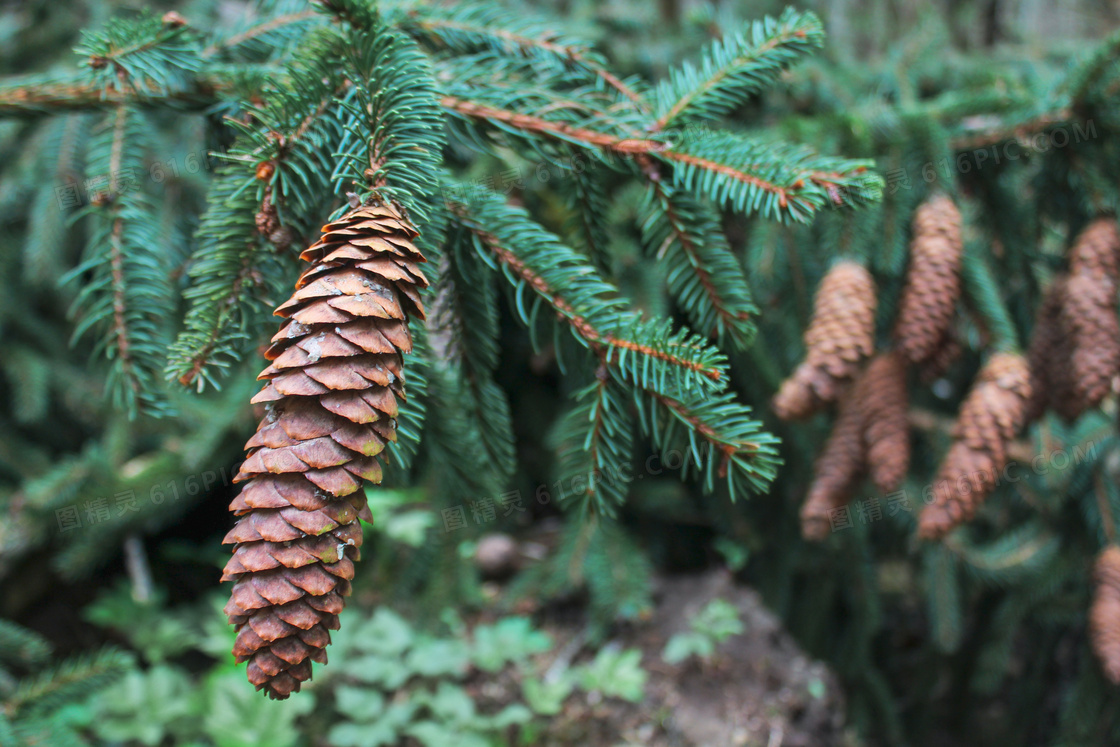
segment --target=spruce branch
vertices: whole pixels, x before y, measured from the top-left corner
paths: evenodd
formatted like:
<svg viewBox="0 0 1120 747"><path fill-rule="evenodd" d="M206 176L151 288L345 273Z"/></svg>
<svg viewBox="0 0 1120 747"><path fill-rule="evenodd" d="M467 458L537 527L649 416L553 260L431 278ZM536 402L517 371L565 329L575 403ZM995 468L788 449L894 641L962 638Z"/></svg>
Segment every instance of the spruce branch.
<svg viewBox="0 0 1120 747"><path fill-rule="evenodd" d="M766 492L782 461L777 450L779 439L762 429L762 423L751 416L751 409L737 401L733 393L724 392L708 395L688 390L673 394L647 390L636 398L639 420L643 430L663 453L678 449L683 451L682 480L693 474L700 475L705 492L714 491L718 480L726 480L730 496L734 499L743 486L752 492Z"/></svg>
<svg viewBox="0 0 1120 747"><path fill-rule="evenodd" d="M484 120L503 130L536 135L588 149L606 162L613 162L612 156L632 160L652 157L671 166L674 182L685 189L703 192L715 202L747 214L760 213L764 218L805 222L826 206L862 205L879 200L883 181L869 172L873 162L820 156L803 147L753 140L726 133L688 133L678 144L652 138L629 138L559 120L496 107L476 101L446 95L440 100L445 108L466 118Z"/></svg>
<svg viewBox="0 0 1120 747"><path fill-rule="evenodd" d="M29 719L44 715L74 699L111 683L135 664L132 654L109 648L90 656L68 660L60 665L42 672L22 682L16 692L3 704L2 712L8 719Z"/></svg>
<svg viewBox="0 0 1120 747"><path fill-rule="evenodd" d="M405 12L395 21L399 27L434 50L449 49L462 53L470 53L481 50L492 50L502 55L521 54L543 63L576 68L591 74L639 108L647 107L642 95L635 88L608 71L600 58L582 41L564 36L555 31L556 24L553 19L512 17L507 9L492 2L466 5L425 6Z"/></svg>
<svg viewBox="0 0 1120 747"><path fill-rule="evenodd" d="M260 58L278 47L289 46L293 37L297 38L304 33L306 22L320 18L320 14L312 10L303 10L277 14L214 41L200 52L202 57L229 56Z"/></svg>
<svg viewBox="0 0 1120 747"><path fill-rule="evenodd" d="M439 107L431 64L412 39L376 19L364 17L345 25L341 31L347 78L352 82L352 96L340 104L348 116L337 157L338 163L332 176L339 184L365 189L373 188L381 197L396 200L405 207L420 231L426 253L440 245L442 230L442 205L430 198L440 191L442 176L442 151L445 140L442 115Z"/></svg>
<svg viewBox="0 0 1120 747"><path fill-rule="evenodd" d="M999 284L987 263L978 253L976 246L970 246L964 255L961 270L964 291L980 318L981 327L992 336L992 346L995 351L1014 352L1020 349L1018 334L1010 314L1001 297Z"/></svg>
<svg viewBox="0 0 1120 747"><path fill-rule="evenodd" d="M273 303L271 291L287 273L285 264L271 252L265 251L254 220L256 196L252 188L253 174L242 165L231 163L219 168L211 189L211 198L197 233L198 245L191 258L189 273L192 283L183 294L190 304L184 323L185 328L169 351L166 375L185 386L219 385L218 373L240 358L241 348L261 330Z"/></svg>
<svg viewBox="0 0 1120 747"><path fill-rule="evenodd" d="M767 18L755 22L742 32L715 42L702 56L699 68L687 62L671 72L669 79L658 86L656 96L658 116L652 130L668 130L690 121L717 119L731 112L750 97L773 83L779 75L814 49L823 46L824 31L820 21L813 13L802 13L789 8L777 19Z"/></svg>
<svg viewBox="0 0 1120 747"><path fill-rule="evenodd" d="M677 191L657 178L651 176L645 197L639 209L639 221L647 253L655 257L665 269L670 292L688 316L692 327L720 341L729 340L738 350L748 347L755 331L752 319L758 310L751 301L748 283L737 260L731 252L717 219L708 208L685 193Z"/></svg>
<svg viewBox="0 0 1120 747"><path fill-rule="evenodd" d="M155 108L166 106L191 110L203 110L218 102L222 94L231 89L231 81L214 77L196 78L191 84L172 91L165 91L145 80L133 81L127 90L107 89L101 85L89 82L88 76L34 76L0 80L0 117L25 116L42 116L61 112L112 109L123 104Z"/></svg>
<svg viewBox="0 0 1120 747"><path fill-rule="evenodd" d="M480 257L493 267L501 269L517 289L517 310L523 321L532 327L537 317L536 305L525 302L523 290L534 291L565 322L583 346L593 351L609 368L617 369L626 381L644 387L664 388L667 384L704 391L725 385L725 356L684 329L674 333L668 320L645 320L628 309L615 290L585 260L534 223L522 209L508 206L495 194L481 194L466 202L452 202L450 208L459 221L473 233Z"/></svg>
<svg viewBox="0 0 1120 747"><path fill-rule="evenodd" d="M680 188L705 195L715 203L745 214L757 213L768 220L808 222L815 213L826 207L857 206L877 201L881 195L883 181L870 172L873 162L821 156L804 147L750 139L730 133L710 132L687 137L680 145L651 154L673 165L673 182Z"/></svg>
<svg viewBox="0 0 1120 747"><path fill-rule="evenodd" d="M161 94L186 89L203 66L197 41L186 25L145 14L135 19L113 18L100 32L84 32L82 42L75 51L87 57L86 64L92 73L93 80L107 90L126 89L141 97L151 90Z"/></svg>
<svg viewBox="0 0 1120 747"><path fill-rule="evenodd" d="M89 170L105 183L105 191L98 194L85 212L92 217L93 226L84 262L67 274L62 282L85 279L71 312L80 319L72 336L75 341L94 328L101 331L95 350L110 361L109 387L115 404L131 414L143 411L153 415L166 413L166 401L158 386L166 342L167 326L172 309L167 252L162 251L158 221L152 205L138 183L145 134L139 114L121 104L90 142Z"/></svg>
<svg viewBox="0 0 1120 747"><path fill-rule="evenodd" d="M665 143L647 138L625 138L586 127L578 127L562 121L557 121L512 110L499 108L480 102L444 95L440 103L451 112L466 118L486 120L502 129L541 135L551 139L611 154L629 157L648 154L662 150L666 147Z"/></svg>
<svg viewBox="0 0 1120 747"><path fill-rule="evenodd" d="M558 451L558 483L564 492L558 497L569 506L574 505L583 519L601 515L612 517L626 499L629 485L635 477L629 461L633 458L633 441L634 419L625 389L616 382L604 366L599 366L595 381L572 395L575 404L558 422L551 439Z"/></svg>

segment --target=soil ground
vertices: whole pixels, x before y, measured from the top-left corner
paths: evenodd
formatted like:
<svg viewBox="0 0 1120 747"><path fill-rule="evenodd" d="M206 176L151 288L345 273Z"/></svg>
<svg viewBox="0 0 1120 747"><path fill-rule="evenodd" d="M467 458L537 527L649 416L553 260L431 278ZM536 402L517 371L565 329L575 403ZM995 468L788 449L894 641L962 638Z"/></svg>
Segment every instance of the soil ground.
<svg viewBox="0 0 1120 747"><path fill-rule="evenodd" d="M590 703L587 697L572 698L548 730L548 745L586 745L590 747L829 747L852 744L845 732L843 695L835 675L823 664L806 657L754 590L736 586L726 572L714 571L703 574L659 579L653 618L611 641L625 647L637 647L643 652L643 667L650 673L644 700L636 705L613 699ZM724 641L710 664L691 660L675 666L665 663L660 655L670 637L689 628L689 623L701 608L714 598L722 598L738 608L745 631ZM548 626L557 639L559 652L580 632L576 627Z"/></svg>

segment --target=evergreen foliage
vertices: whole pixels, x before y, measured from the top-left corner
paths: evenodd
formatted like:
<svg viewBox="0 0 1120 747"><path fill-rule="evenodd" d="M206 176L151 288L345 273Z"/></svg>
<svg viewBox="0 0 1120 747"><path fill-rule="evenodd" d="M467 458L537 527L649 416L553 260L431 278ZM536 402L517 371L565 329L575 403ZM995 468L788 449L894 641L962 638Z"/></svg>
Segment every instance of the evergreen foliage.
<svg viewBox="0 0 1120 747"><path fill-rule="evenodd" d="M850 691L849 719L864 733L900 745L949 713L977 714L959 698L999 699L1008 716L985 726L993 744L1021 744L1031 732L1071 745L1120 738L1117 692L1103 680L1084 633L1092 591L1089 562L1118 536L1116 393L1071 423L1049 412L1008 445L1019 477L1000 482L975 520L936 545L913 540L917 515L948 445L959 404L986 359L1028 346L1041 300L1085 224L1120 212L1120 33L1078 54L1053 53L1046 64L956 54L936 32L899 39L882 66L813 58L825 37L815 14L793 10L745 25L713 12L680 30L697 61L678 63L676 49L625 60L626 46L650 31L630 21L605 53L555 19L481 0L464 3L261 0L233 24L199 1L167 15L100 15L64 67L0 79L0 243L0 324L5 344L0 451L0 575L49 550L48 568L65 578L89 577L128 537L161 531L229 480L222 473L248 429L257 352L276 329L270 310L291 292L301 250L350 203L376 196L400 202L419 229L429 278L427 326L416 327L387 478L387 517L413 522L422 542L377 545L371 565L394 586L385 596L477 602L482 593L458 546L435 528L442 511L479 507L516 488L532 512L565 512L553 555L522 573L513 591L556 600L587 592L595 635L640 618L651 602L650 562L673 556L678 538L659 524L682 516L750 553L745 571L808 649L834 664ZM914 371L910 383L913 459L901 493L884 496L865 484L849 507L852 526L815 549L800 542L797 514L832 417L781 425L766 408L781 380L800 362L815 289L838 258L865 266L877 284L877 347L889 349L918 205L937 193L950 195L963 212L962 290L947 339L963 351L946 369ZM114 650L44 668L50 648L35 636L0 620L2 743L79 743L64 719L49 719L82 683L105 681L130 667ZM535 396L528 372L542 374L562 397ZM416 713L437 713L441 690L423 691ZM86 524L72 533L60 522L72 507ZM470 727L488 734L501 726L481 719ZM767 500L724 500L769 491Z"/></svg>

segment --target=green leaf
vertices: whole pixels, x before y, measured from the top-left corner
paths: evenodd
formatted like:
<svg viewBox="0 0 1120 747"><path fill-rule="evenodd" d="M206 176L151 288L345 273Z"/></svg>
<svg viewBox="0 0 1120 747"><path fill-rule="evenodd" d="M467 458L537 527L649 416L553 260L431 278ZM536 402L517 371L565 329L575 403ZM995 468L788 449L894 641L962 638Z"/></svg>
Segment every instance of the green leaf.
<svg viewBox="0 0 1120 747"><path fill-rule="evenodd" d="M575 683L573 677L561 677L554 680L548 681L531 678L524 679L522 683L522 692L529 706L535 713L546 716L552 716L561 712L564 702L572 692Z"/></svg>
<svg viewBox="0 0 1120 747"><path fill-rule="evenodd" d="M469 654L466 644L460 641L433 639L419 639L412 650L407 655L405 664L407 668L416 673L427 677L458 676L464 673L469 662Z"/></svg>
<svg viewBox="0 0 1120 747"><path fill-rule="evenodd" d="M530 620L524 617L506 617L491 625L478 625L473 632L473 644L471 648L471 659L475 666L487 672L497 672L508 662L520 662L532 655L548 651L552 643L551 638L545 633L534 629Z"/></svg>
<svg viewBox="0 0 1120 747"><path fill-rule="evenodd" d="M244 673L240 668L236 670L221 670L210 677L206 684L203 729L217 747L254 747L267 744L271 747L294 747L301 738L295 721L315 708L315 695L311 692L302 692L298 697L282 702L262 697L244 678Z"/></svg>
<svg viewBox="0 0 1120 747"><path fill-rule="evenodd" d="M676 664L694 656L707 660L714 652L713 639L693 631L674 634L669 639L662 653L662 657L667 663Z"/></svg>
<svg viewBox="0 0 1120 747"><path fill-rule="evenodd" d="M593 662L573 668L573 675L582 688L588 691L597 691L608 697L617 697L636 703L642 699L648 674L641 666L642 651L635 649L623 650L611 647L600 649Z"/></svg>

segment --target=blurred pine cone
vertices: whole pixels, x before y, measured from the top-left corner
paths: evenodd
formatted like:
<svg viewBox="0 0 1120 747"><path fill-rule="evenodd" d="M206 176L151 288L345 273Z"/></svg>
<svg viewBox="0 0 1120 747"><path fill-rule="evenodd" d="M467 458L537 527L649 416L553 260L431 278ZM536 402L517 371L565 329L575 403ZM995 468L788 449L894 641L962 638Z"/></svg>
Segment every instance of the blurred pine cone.
<svg viewBox="0 0 1120 747"><path fill-rule="evenodd" d="M814 478L800 512L802 535L806 540L823 541L832 529L831 512L846 505L865 471L865 448L863 438L863 412L856 397L851 392L843 401L832 431L814 466Z"/></svg>
<svg viewBox="0 0 1120 747"><path fill-rule="evenodd" d="M856 394L863 421L863 431L871 477L880 491L888 493L897 489L908 471L910 458L907 379L907 366L901 354L892 351L880 354L872 360L856 385Z"/></svg>
<svg viewBox="0 0 1120 747"><path fill-rule="evenodd" d="M929 356L921 361L917 366L920 380L928 385L947 373L952 364L959 358L963 350L962 346L953 329L948 329Z"/></svg>
<svg viewBox="0 0 1120 747"><path fill-rule="evenodd" d="M1072 338L1062 318L1063 309L1065 305L1067 278L1059 275L1047 290L1038 311L1027 356L1031 377L1031 398L1028 405L1026 419L1030 422L1040 417L1047 408L1051 409L1068 422L1075 420L1087 407L1075 383L1071 362L1074 350Z"/></svg>
<svg viewBox="0 0 1120 747"><path fill-rule="evenodd" d="M1089 617L1089 633L1093 649L1100 662L1105 675L1113 684L1120 685L1120 547L1112 544L1099 554L1095 565L1094 574L1095 591Z"/></svg>
<svg viewBox="0 0 1120 747"><path fill-rule="evenodd" d="M845 260L833 266L823 279L816 295L812 318L804 336L807 351L805 360L781 386L772 403L775 413L784 420L806 417L839 397L846 384L858 373L863 360L873 352L876 291L873 279L864 266Z"/></svg>
<svg viewBox="0 0 1120 747"><path fill-rule="evenodd" d="M997 353L990 358L963 402L954 431L954 441L940 468L934 484L934 501L925 507L919 519L919 536L925 539L939 539L952 529L970 519L994 488L997 475L1006 465L1008 444L1023 425L1031 392L1031 374L1025 360L1017 354Z"/></svg>
<svg viewBox="0 0 1120 747"><path fill-rule="evenodd" d="M1107 278L1115 285L1120 273L1120 228L1114 218L1098 218L1091 222L1079 233L1069 251L1069 265L1071 274L1085 274Z"/></svg>
<svg viewBox="0 0 1120 747"><path fill-rule="evenodd" d="M381 482L381 467L376 457L396 435L397 397L403 397L402 354L411 350L408 316L425 317L418 290L427 283L418 266L424 259L411 241L418 233L395 206L362 206L324 227L321 239L300 256L312 265L298 280L294 294L275 313L287 318L265 355L272 363L259 375L268 382L252 402L267 403L267 412L246 447L249 453L236 480L247 482L230 507L240 518L224 540L236 546L221 580L235 582L225 611L239 632L233 650L237 662L248 661L248 679L272 698L285 699L312 675L311 661L326 663L326 649L347 595L362 539L359 517L370 518L361 481Z"/></svg>
<svg viewBox="0 0 1120 747"><path fill-rule="evenodd" d="M1120 371L1120 320L1117 315L1116 286L1114 281L1101 274L1075 273L1069 276L1061 318L1072 342L1072 354L1067 364L1072 371L1074 387L1085 408L1096 407L1111 390L1113 377Z"/></svg>
<svg viewBox="0 0 1120 747"><path fill-rule="evenodd" d="M949 330L961 287L960 272L962 253L961 215L949 196L937 195L924 202L915 212L910 250L910 261L905 284L900 300L895 335L900 349L911 363L920 364L934 356Z"/></svg>

